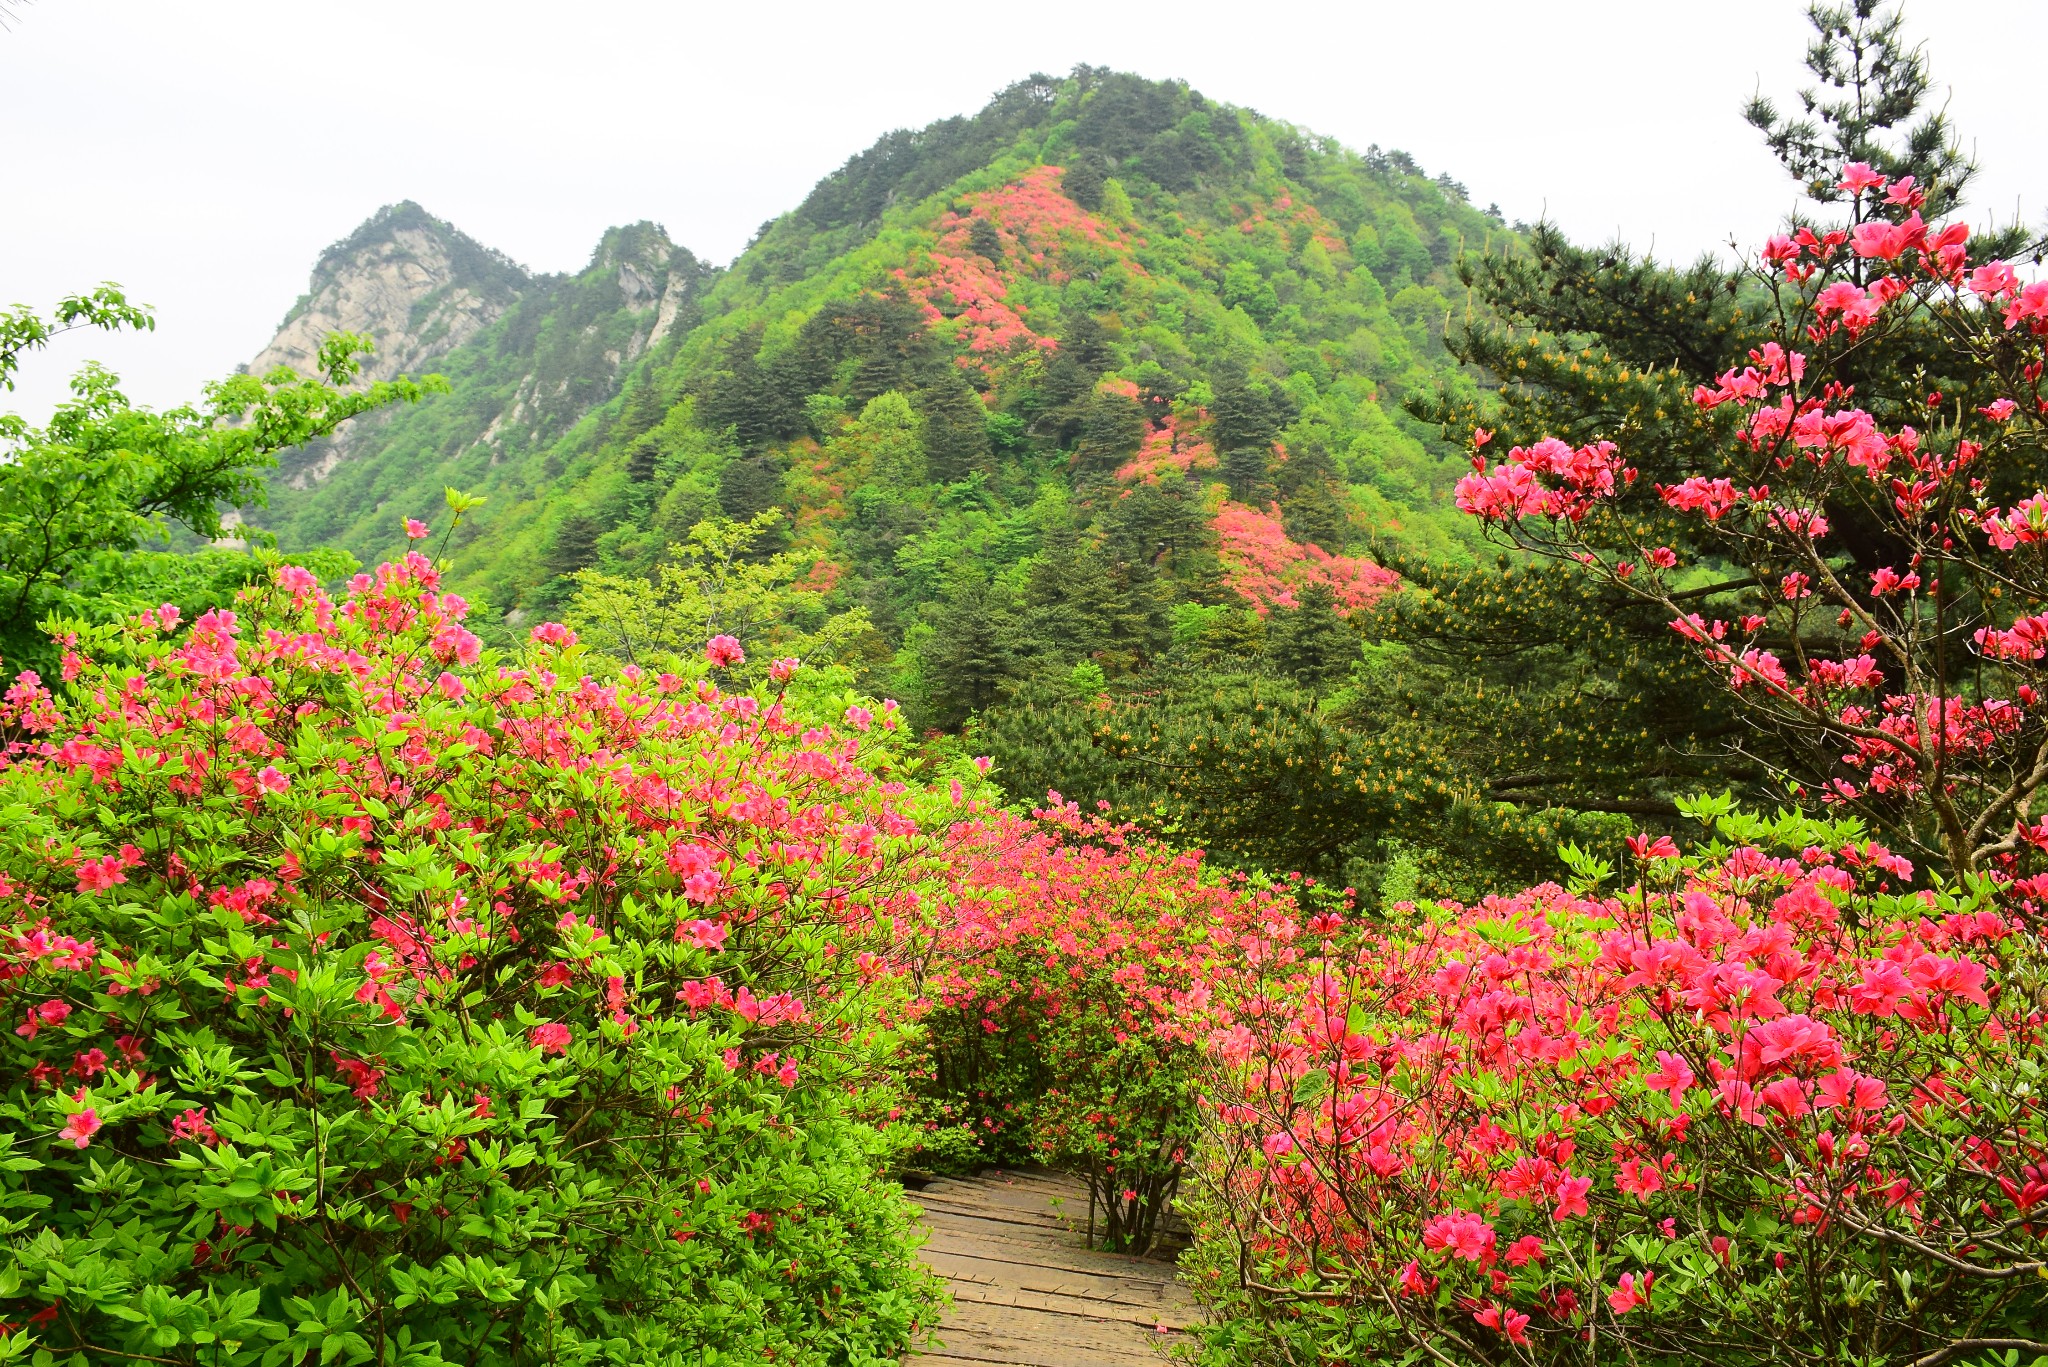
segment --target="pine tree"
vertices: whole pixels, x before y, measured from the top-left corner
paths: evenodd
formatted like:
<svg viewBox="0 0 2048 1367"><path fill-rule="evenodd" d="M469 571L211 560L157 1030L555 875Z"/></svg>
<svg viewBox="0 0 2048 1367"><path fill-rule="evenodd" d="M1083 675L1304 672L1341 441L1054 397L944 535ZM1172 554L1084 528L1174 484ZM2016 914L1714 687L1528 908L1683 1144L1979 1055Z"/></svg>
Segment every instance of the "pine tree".
<svg viewBox="0 0 2048 1367"><path fill-rule="evenodd" d="M948 484L965 478L974 471L989 469L990 448L986 405L956 369L951 369L935 383L918 392L917 406L922 419L922 440L929 479Z"/></svg>
<svg viewBox="0 0 2048 1367"><path fill-rule="evenodd" d="M758 326L741 332L726 344L722 369L711 376L701 389L697 409L698 420L711 431L730 430L743 451L753 452L802 431L802 394L789 394L759 362L763 331Z"/></svg>
<svg viewBox="0 0 2048 1367"><path fill-rule="evenodd" d="M1959 202L1977 168L1962 151L1944 108L1928 108L1932 85L1924 52L1904 38L1902 12L1873 0L1853 0L1847 4L1809 6L1808 18L1818 32L1805 61L1817 84L1798 92L1804 117L1782 116L1774 102L1759 94L1745 107L1745 118L1764 135L1768 146L1814 201L1831 205L1847 198L1835 185L1842 165L1862 161L1893 180L1908 176L1928 195L1923 211L1930 220L1948 215Z"/></svg>
<svg viewBox="0 0 2048 1367"><path fill-rule="evenodd" d="M1277 666L1306 688L1317 691L1346 675L1360 653L1360 637L1336 612L1334 595L1326 584L1313 584L1300 591L1295 608L1276 610L1267 626L1268 653Z"/></svg>
<svg viewBox="0 0 2048 1367"><path fill-rule="evenodd" d="M1350 541L1353 527L1350 501L1339 482L1324 479L1302 487L1281 501L1283 529L1292 540L1317 546L1333 553L1341 553Z"/></svg>
<svg viewBox="0 0 2048 1367"><path fill-rule="evenodd" d="M1270 496L1269 474L1273 447L1283 427L1294 416L1292 403L1262 380L1251 379L1241 367L1225 368L1212 378L1213 401L1210 410L1212 444L1220 454L1223 475L1233 498L1241 502L1259 502Z"/></svg>
<svg viewBox="0 0 2048 1367"><path fill-rule="evenodd" d="M1316 545L1332 552L1343 551L1352 534L1351 504L1335 464L1322 444L1311 441L1289 451L1286 459L1274 473L1273 480L1280 499L1284 531L1292 540Z"/></svg>
<svg viewBox="0 0 2048 1367"><path fill-rule="evenodd" d="M1106 187L1106 177L1097 159L1088 153L1079 153L1070 159L1062 177L1062 191L1084 209L1094 211L1101 207L1103 194Z"/></svg>
<svg viewBox="0 0 2048 1367"><path fill-rule="evenodd" d="M1004 246L1000 232L992 221L985 217L975 217L970 225L967 245L972 252L993 263L1000 263L1004 256Z"/></svg>
<svg viewBox="0 0 2048 1367"><path fill-rule="evenodd" d="M1268 477L1270 463L1267 450L1256 446L1243 446L1224 452L1221 461L1221 470L1231 498L1242 503L1262 503L1270 492Z"/></svg>
<svg viewBox="0 0 2048 1367"><path fill-rule="evenodd" d="M1672 816L1672 798L1708 785L1736 787L1761 802L1783 800L1768 778L1787 757L1770 735L1738 734L1723 688L1661 616L1559 567L1502 565L1467 570L1394 563L1414 588L1375 617L1374 635L1409 652L1408 682L1375 695L1359 722L1399 707L1442 735L1486 736L1480 772L1488 791L1525 805ZM1478 307L1445 341L1457 359L1508 381L1493 398L1411 396L1410 411L1460 438L1483 426L1493 433L1487 457L1553 434L1575 444L1606 438L1622 441L1638 479L1622 498L1644 543L1671 545L1687 563L1704 558L1695 522L1670 513L1655 488L1725 464L1733 447L1720 415L1703 413L1690 396L1765 339L1761 305L1735 272L1710 257L1677 269L1620 245L1580 248L1551 225L1539 225L1517 249L1466 258L1459 271ZM1799 97L1814 117L1789 120L1760 98L1745 113L1826 219L1842 164L1854 160L1908 175L1952 207L1971 174L1944 119L1926 106L1931 88L1921 54L1906 45L1895 13L1870 0L1809 10L1817 35L1806 57L1818 86ZM1926 411L1886 410L1882 395L1938 391L1967 407L1991 401L1954 372L1945 343L1932 329L1906 329L1858 352L1855 392L1883 428L1926 423ZM1860 574L1893 557L1849 509L1829 509L1839 547ZM1740 617L1754 580L1726 575L1691 589L1686 605L1708 617ZM1731 467L1728 473L1744 488L1763 478ZM1997 255L2005 246L1996 236L1972 249Z"/></svg>
<svg viewBox="0 0 2048 1367"><path fill-rule="evenodd" d="M765 456L747 456L729 462L720 474L718 486L719 503L726 515L740 521L748 521L782 502L782 471L772 458Z"/></svg>
<svg viewBox="0 0 2048 1367"><path fill-rule="evenodd" d="M930 681L933 720L944 727L957 727L970 716L989 707L1017 671L1015 616L1013 605L983 582L956 583L937 615L928 644L922 652Z"/></svg>
<svg viewBox="0 0 2048 1367"><path fill-rule="evenodd" d="M1089 378L1092 385L1093 379L1116 364L1117 357L1107 331L1093 314L1078 310L1066 321L1058 339L1060 353L1071 358Z"/></svg>
<svg viewBox="0 0 2048 1367"><path fill-rule="evenodd" d="M1082 409L1078 444L1074 459L1074 476L1077 482L1110 476L1140 450L1148 429L1143 408L1137 401L1116 393L1098 392L1089 397Z"/></svg>
<svg viewBox="0 0 2048 1367"><path fill-rule="evenodd" d="M603 529L597 520L586 511L578 510L570 513L563 518L549 544L544 563L550 577L566 576L596 563L598 545Z"/></svg>

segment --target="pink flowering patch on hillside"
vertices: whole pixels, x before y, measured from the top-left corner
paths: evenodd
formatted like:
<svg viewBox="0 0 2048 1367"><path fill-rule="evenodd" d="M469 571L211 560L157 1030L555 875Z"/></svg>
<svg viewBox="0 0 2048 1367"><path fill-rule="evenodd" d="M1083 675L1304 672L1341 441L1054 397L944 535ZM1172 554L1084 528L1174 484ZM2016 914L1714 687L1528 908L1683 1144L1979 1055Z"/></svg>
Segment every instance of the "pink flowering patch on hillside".
<svg viewBox="0 0 2048 1367"><path fill-rule="evenodd" d="M1008 302L1008 287L1002 269L979 257L935 251L928 255L924 272L915 277L903 269L895 272L919 303L928 322L939 323L951 318L960 323L960 336L971 353L1006 352L1019 343L1052 349L1053 340L1034 331Z"/></svg>
<svg viewBox="0 0 2048 1367"><path fill-rule="evenodd" d="M959 338L973 354L1001 354L1019 346L1055 349L1056 341L1032 326L1010 297L1014 282L1027 278L1058 284L1070 277L1061 260L1067 249L1084 246L1110 250L1123 258L1128 269L1142 275L1144 269L1128 256L1132 245L1116 229L1093 217L1059 191L1063 168L1042 165L996 190L965 196L962 208L951 210L936 224L937 240L921 259L894 272L931 323L953 322ZM993 259L980 253L972 242L977 221L993 226L1002 248Z"/></svg>
<svg viewBox="0 0 2048 1367"><path fill-rule="evenodd" d="M1267 204L1256 199L1239 209L1240 217L1236 227L1241 234L1254 236L1264 225L1274 225L1285 235L1291 247L1298 250L1312 239L1333 255L1349 253L1341 228L1311 204L1297 202L1290 194L1282 194Z"/></svg>
<svg viewBox="0 0 2048 1367"><path fill-rule="evenodd" d="M1274 607L1295 607L1297 590L1319 583L1330 586L1339 609L1347 612L1371 605L1400 582L1397 575L1366 559L1331 554L1317 546L1294 541L1285 534L1276 505L1263 512L1243 504L1226 502L1212 521L1217 532L1225 582L1251 602L1261 617Z"/></svg>
<svg viewBox="0 0 2048 1367"><path fill-rule="evenodd" d="M1199 413L1193 420L1170 414L1150 431L1139 451L1116 472L1119 481L1157 484L1168 469L1184 473L1193 470L1213 470L1219 465L1213 449L1196 431L1207 415Z"/></svg>

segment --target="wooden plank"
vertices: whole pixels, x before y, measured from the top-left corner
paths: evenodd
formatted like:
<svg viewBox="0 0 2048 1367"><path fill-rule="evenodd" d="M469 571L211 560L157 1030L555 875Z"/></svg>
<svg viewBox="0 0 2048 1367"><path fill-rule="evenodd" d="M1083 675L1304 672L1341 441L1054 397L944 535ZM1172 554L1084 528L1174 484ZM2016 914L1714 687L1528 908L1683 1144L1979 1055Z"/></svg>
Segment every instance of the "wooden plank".
<svg viewBox="0 0 2048 1367"><path fill-rule="evenodd" d="M1135 1326L1095 1324L1077 1317L1004 1307L960 1305L939 1330L931 1346L934 1351L984 1362L1014 1364L1018 1367L1075 1367L1081 1363L1103 1363L1115 1367L1160 1367L1165 1355Z"/></svg>
<svg viewBox="0 0 2048 1367"><path fill-rule="evenodd" d="M989 1170L974 1180L983 1185L999 1186L1014 1190L1044 1191L1055 1194L1066 1193L1077 1193L1085 1199L1088 1184L1083 1179L1061 1175L1051 1175L1024 1170Z"/></svg>
<svg viewBox="0 0 2048 1367"><path fill-rule="evenodd" d="M984 1242L1000 1252L1000 1256L1027 1259L1043 1257L1048 1265L1099 1268L1106 1274L1158 1281L1173 1280L1175 1273L1171 1263L1134 1255L1105 1253L1088 1248L1079 1233L1061 1234L941 1211L928 1212L923 1224L935 1239L943 1240L946 1247L958 1247L962 1241Z"/></svg>
<svg viewBox="0 0 2048 1367"><path fill-rule="evenodd" d="M1087 1208L1056 1207L1043 1202L992 1200L978 1194L927 1191L911 1198L917 1205L934 1204L965 1213L977 1212L999 1219L1018 1217L1036 1221L1046 1221L1063 1228L1069 1227L1085 1229L1087 1224Z"/></svg>
<svg viewBox="0 0 2048 1367"><path fill-rule="evenodd" d="M1001 1306L961 1305L937 1331L930 1346L934 1351L1012 1362L1027 1367L1050 1360L1056 1365L1068 1357L1081 1354L1104 1357L1131 1364L1159 1364L1172 1347L1189 1342L1186 1335L1178 1333L1151 1333L1134 1325L1095 1322L1056 1313Z"/></svg>
<svg viewBox="0 0 2048 1367"><path fill-rule="evenodd" d="M960 1299L992 1304L1013 1304L1080 1313L1083 1307L1098 1307L1102 1316L1152 1326L1163 1322L1184 1328L1193 1313L1191 1303L1149 1292L1140 1284L1101 1286L1081 1274L1055 1268L998 1277L977 1276L956 1266L934 1265Z"/></svg>
<svg viewBox="0 0 2048 1367"><path fill-rule="evenodd" d="M991 1170L977 1179L941 1179L914 1193L929 1237L919 1256L948 1281L955 1302L924 1352L911 1359L920 1367L1161 1367L1164 1344L1180 1341L1196 1314L1191 1292L1179 1284L1169 1263L1088 1250L1081 1231L1087 1214L1085 1186L1056 1174Z"/></svg>
<svg viewBox="0 0 2048 1367"><path fill-rule="evenodd" d="M1027 1199L1049 1200L1055 1198L1086 1201L1087 1187L1083 1183L1045 1182L1034 1179L1017 1179L1006 1176L991 1176L977 1179L943 1178L928 1182L923 1189L931 1191L946 1190Z"/></svg>
<svg viewBox="0 0 2048 1367"><path fill-rule="evenodd" d="M1141 1354L1119 1353L1107 1350L1037 1343L1018 1343L1008 1337L992 1337L960 1333L927 1354L919 1353L906 1360L922 1367L932 1364L964 1364L968 1367L1166 1367L1167 1359L1162 1352L1148 1348Z"/></svg>
<svg viewBox="0 0 2048 1367"><path fill-rule="evenodd" d="M1168 1288L1184 1293L1185 1289L1175 1280L1172 1266L1150 1260L1117 1257L1038 1242L992 1238L978 1231L931 1228L922 1250L934 1254L976 1258L1016 1266L1071 1271L1106 1281L1115 1281L1150 1288Z"/></svg>
<svg viewBox="0 0 2048 1367"><path fill-rule="evenodd" d="M1014 1356L1020 1350L1005 1341L989 1341L976 1336L960 1336L950 1345L911 1355L906 1361L921 1367L1164 1367L1166 1359L1156 1352L1142 1357L1096 1350L1056 1348L1037 1352L1025 1350L1027 1357Z"/></svg>
<svg viewBox="0 0 2048 1367"><path fill-rule="evenodd" d="M1086 1191L1054 1192L989 1184L968 1184L948 1182L930 1184L920 1191L910 1195L913 1200L937 1199L966 1204L984 1205L993 1208L1059 1216L1070 1215L1084 1222L1088 1209Z"/></svg>
<svg viewBox="0 0 2048 1367"><path fill-rule="evenodd" d="M1081 1230L1072 1230L1047 1222L1002 1219L979 1210L963 1210L952 1205L934 1202L923 1206L926 1224L934 1228L981 1229L996 1237L1075 1249L1085 1249L1084 1235Z"/></svg>
<svg viewBox="0 0 2048 1367"><path fill-rule="evenodd" d="M1172 1264L1164 1259L1100 1252L1089 1247L1078 1233L1062 1234L939 1211L928 1213L922 1224L931 1234L953 1240L987 1240L1005 1247L1007 1254L1021 1252L1028 1258L1040 1252L1087 1260L1075 1266L1099 1266L1106 1273L1150 1280L1172 1280L1176 1275ZM1066 1265L1056 1258L1048 1265Z"/></svg>
<svg viewBox="0 0 2048 1367"><path fill-rule="evenodd" d="M1041 1261L1023 1261L980 1247L935 1249L928 1245L918 1255L942 1275L979 1284L1013 1286L1028 1289L1057 1286L1075 1288L1068 1293L1139 1304L1185 1304L1186 1291L1171 1281L1110 1276L1087 1266L1049 1265Z"/></svg>
<svg viewBox="0 0 2048 1367"><path fill-rule="evenodd" d="M975 1305L1005 1309L1038 1311L1110 1325L1131 1325L1142 1331L1166 1332L1185 1329L1195 1321L1185 1311L1161 1304L1137 1305L1037 1290L956 1282L951 1284L956 1306Z"/></svg>
<svg viewBox="0 0 2048 1367"><path fill-rule="evenodd" d="M1070 1226L1065 1219L1054 1219L1049 1215L1031 1215L1025 1211L1006 1211L985 1205L966 1205L960 1201L935 1201L929 1197L918 1197L919 1206L938 1215L953 1215L962 1219L979 1219L1003 1226L1017 1226L1022 1230L1046 1230L1052 1234L1072 1234L1077 1238L1085 1238L1078 1220Z"/></svg>

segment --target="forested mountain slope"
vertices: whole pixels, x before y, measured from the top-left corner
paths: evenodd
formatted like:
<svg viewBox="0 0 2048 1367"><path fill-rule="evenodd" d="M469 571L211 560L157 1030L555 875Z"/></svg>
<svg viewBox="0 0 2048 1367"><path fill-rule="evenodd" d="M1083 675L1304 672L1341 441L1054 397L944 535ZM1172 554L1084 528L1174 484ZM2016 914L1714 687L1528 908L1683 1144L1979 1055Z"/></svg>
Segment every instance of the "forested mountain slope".
<svg viewBox="0 0 2048 1367"><path fill-rule="evenodd" d="M1270 609L1309 598L1339 612L1372 600L1392 578L1371 560L1376 548L1462 556L1447 494L1463 463L1398 403L1416 387L1466 383L1441 343L1447 319L1470 308L1450 269L1461 251L1510 249L1511 235L1446 177L1431 182L1403 154L1358 153L1174 84L1083 68L1064 80L1035 77L1006 89L978 114L884 137L768 226L730 268L713 274L648 226L615 231L579 276L511 282L504 314L434 361L455 392L359 434L340 460L314 452L323 478L286 470L263 521L286 546L333 541L366 559L394 548L401 515L431 516L447 483L488 496L454 547L458 582L512 622L565 605L577 570L647 573L707 515L788 514L759 550L796 551L812 565L804 586L829 608L866 611L860 666L929 724L954 724L1022 680L1091 665L1112 679L1143 668L1191 635L1259 632Z"/></svg>

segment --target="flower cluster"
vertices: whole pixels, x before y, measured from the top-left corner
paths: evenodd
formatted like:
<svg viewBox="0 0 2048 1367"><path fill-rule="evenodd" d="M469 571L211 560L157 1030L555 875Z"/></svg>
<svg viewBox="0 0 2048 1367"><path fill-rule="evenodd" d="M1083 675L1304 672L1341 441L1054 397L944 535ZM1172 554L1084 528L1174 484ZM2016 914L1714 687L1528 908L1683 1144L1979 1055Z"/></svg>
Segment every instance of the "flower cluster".
<svg viewBox="0 0 2048 1367"><path fill-rule="evenodd" d="M1157 484L1169 469L1183 475L1192 471L1213 471L1219 464L1212 446L1200 436L1187 429L1206 423L1206 413L1198 409L1191 420L1169 413L1149 430L1138 452L1115 473L1121 482Z"/></svg>
<svg viewBox="0 0 2048 1367"><path fill-rule="evenodd" d="M937 248L895 274L931 323L954 327L970 353L994 357L1018 348L1054 349L1057 341L1035 330L1011 295L1019 278L1064 282L1068 273L1062 262L1071 248L1105 249L1117 255L1125 270L1144 275L1120 232L1082 209L1060 191L1061 167L1038 166L996 190L968 196L937 225Z"/></svg>
<svg viewBox="0 0 2048 1367"><path fill-rule="evenodd" d="M1477 904L1422 907L1377 927L1269 926L1219 993L1211 1041L1225 1078L1210 1099L1209 1229L1274 1295L1352 1306L1388 1355L1427 1343L1477 1362L1522 1353L1544 1361L1762 1361L1851 1341L1904 1361L1978 1332L2038 1333L2039 1298L2027 1283L2048 1252L2048 1122L2030 1085L2048 1019L2026 985L2043 962L2037 920L1988 891L1899 894L1912 866L1843 827L1788 817L1770 826L1704 803L1700 814L1737 840L1712 840L1686 856L1668 839L1634 841L1640 881L1613 898L1547 886ZM1882 1293L1886 1283L1922 1288L1912 1301Z"/></svg>
<svg viewBox="0 0 2048 1367"><path fill-rule="evenodd" d="M1613 443L1536 440L1488 472L1485 431L1474 432L1475 470L1458 484L1458 506L1522 548L1576 564L1669 611L1671 624L1724 679L1735 700L1784 741L1778 758L1810 803L1855 804L1895 841L1960 876L1979 872L2009 882L2028 877L2022 831L2047 770L2038 761L2048 722L2037 707L2048 651L2042 619L2028 611L2048 590L2038 546L2048 525L2048 496L2038 486L2048 296L2004 261L1974 261L1968 227L1924 221L1925 188L1851 162L1837 179L1855 214L1842 229L1803 228L1770 239L1751 273L1751 286L1771 300L1763 341L1691 396L1699 431L1728 437L1724 453L1654 484L1655 502L1630 496L1633 473ZM1742 573L1716 586L1669 544L1684 538ZM1940 351L1970 400L1921 387L1930 350Z"/></svg>
<svg viewBox="0 0 2048 1367"><path fill-rule="evenodd" d="M1212 521L1218 536L1224 581L1264 616L1274 607L1296 607L1296 591L1311 584L1328 585L1340 610L1347 612L1369 606L1400 582L1397 575L1366 559L1333 554L1311 543L1299 543L1286 535L1277 506L1263 511L1241 503L1225 502Z"/></svg>
<svg viewBox="0 0 2048 1367"><path fill-rule="evenodd" d="M1537 516L1580 521L1598 499L1609 498L1634 482L1637 472L1621 463L1614 443L1603 441L1575 448L1557 438L1547 438L1528 447L1511 448L1505 462L1486 473L1483 457L1474 456L1475 473L1463 477L1454 489L1459 510L1492 521L1513 520Z"/></svg>

